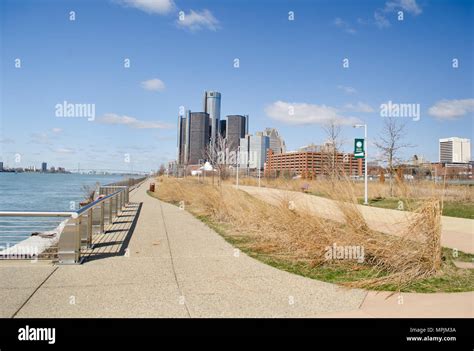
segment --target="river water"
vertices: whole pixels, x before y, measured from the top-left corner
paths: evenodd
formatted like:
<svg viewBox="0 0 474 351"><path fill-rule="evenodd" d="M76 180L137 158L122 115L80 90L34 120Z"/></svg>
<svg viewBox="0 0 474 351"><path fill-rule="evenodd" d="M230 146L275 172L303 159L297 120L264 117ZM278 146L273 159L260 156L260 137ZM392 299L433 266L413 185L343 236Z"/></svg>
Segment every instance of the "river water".
<svg viewBox="0 0 474 351"><path fill-rule="evenodd" d="M84 188L88 186L94 188L97 182L103 185L126 179L120 175L96 175L74 174L30 173L14 173L0 172L0 211L70 211L79 209L79 202L83 201L86 195ZM30 236L32 232L54 229L64 218L24 218L0 217L0 249L10 246Z"/></svg>

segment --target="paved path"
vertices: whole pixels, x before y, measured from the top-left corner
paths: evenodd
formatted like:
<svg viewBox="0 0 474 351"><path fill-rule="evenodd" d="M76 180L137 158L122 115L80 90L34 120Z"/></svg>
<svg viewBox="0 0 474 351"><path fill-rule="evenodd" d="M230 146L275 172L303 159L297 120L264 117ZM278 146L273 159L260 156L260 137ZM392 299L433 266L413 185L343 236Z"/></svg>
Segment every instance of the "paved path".
<svg viewBox="0 0 474 351"><path fill-rule="evenodd" d="M133 202L108 233L94 237L96 248L86 254L88 259L82 266L54 266L44 263L14 262L0 262L0 317L320 317L341 317L404 316L408 314L400 311L400 305L382 294L367 293L361 290L339 288L335 285L305 278L272 268L237 251L217 234L188 213L174 206L160 202L146 194L148 182L137 189L130 197ZM460 294L434 294L430 295L406 294L405 301L410 316L473 316L472 305L473 293ZM138 220L134 223L134 216L138 213Z"/></svg>
<svg viewBox="0 0 474 351"><path fill-rule="evenodd" d="M277 204L283 199L287 201L293 201L296 207L305 207L326 218L343 221L343 217L336 204L333 200L299 192L270 188L247 186L240 186L239 188L261 199L270 203ZM441 244L446 247L450 248L454 248L467 253L474 253L474 220L442 216L442 231ZM370 227L376 230L391 234L396 234L401 232L409 219L413 214L407 211L402 211L357 205Z"/></svg>

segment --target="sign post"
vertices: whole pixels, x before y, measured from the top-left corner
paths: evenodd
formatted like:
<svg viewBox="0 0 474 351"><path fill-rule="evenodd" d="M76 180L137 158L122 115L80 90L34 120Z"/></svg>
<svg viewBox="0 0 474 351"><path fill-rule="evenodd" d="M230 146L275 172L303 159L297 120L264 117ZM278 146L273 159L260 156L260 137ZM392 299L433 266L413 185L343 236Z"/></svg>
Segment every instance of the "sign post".
<svg viewBox="0 0 474 351"><path fill-rule="evenodd" d="M367 124L356 124L353 128L364 128L364 138L355 138L354 145L354 158L358 159L363 158L365 162L365 167L364 181L365 185L364 204L368 206L368 183L367 150Z"/></svg>

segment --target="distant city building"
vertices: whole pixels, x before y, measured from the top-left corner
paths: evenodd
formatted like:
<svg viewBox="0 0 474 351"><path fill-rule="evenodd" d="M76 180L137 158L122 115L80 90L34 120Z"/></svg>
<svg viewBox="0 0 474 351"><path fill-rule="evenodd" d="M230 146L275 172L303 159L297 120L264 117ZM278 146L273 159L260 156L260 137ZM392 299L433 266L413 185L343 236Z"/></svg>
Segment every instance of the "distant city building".
<svg viewBox="0 0 474 351"><path fill-rule="evenodd" d="M245 135L245 137L240 139L239 144L239 158L238 163L240 167L244 168L248 168L249 164L249 149L250 135Z"/></svg>
<svg viewBox="0 0 474 351"><path fill-rule="evenodd" d="M0 172L3 172L4 171L4 167L3 162L0 162Z"/></svg>
<svg viewBox="0 0 474 351"><path fill-rule="evenodd" d="M177 146L178 162L181 165L187 165L198 164L200 160L206 159L206 155L209 143L209 114L202 112L192 112L188 110L185 117L179 117L178 122L178 148Z"/></svg>
<svg viewBox="0 0 474 351"><path fill-rule="evenodd" d="M254 169L264 169L264 167L266 160L267 151L270 147L270 139L268 136L264 136L262 132L258 132L254 135L246 135L244 138L240 139L240 163L241 167L245 168Z"/></svg>
<svg viewBox="0 0 474 351"><path fill-rule="evenodd" d="M273 150L269 149L265 169L265 174L269 176L278 176L284 173L299 175L305 178L313 178L319 175L327 175L328 171L328 164L329 160L326 152L316 151L296 151L279 154L274 154ZM344 153L336 152L336 169L343 174L349 176L362 176L364 173L364 162L360 159L355 159L353 154L349 153Z"/></svg>
<svg viewBox="0 0 474 351"><path fill-rule="evenodd" d="M241 115L227 115L226 132L226 142L229 152L236 152L239 146L241 138L244 138L247 133L247 126L246 117Z"/></svg>
<svg viewBox="0 0 474 351"><path fill-rule="evenodd" d="M220 135L222 139L226 138L227 121L225 120L220 120Z"/></svg>
<svg viewBox="0 0 474 351"><path fill-rule="evenodd" d="M286 147L285 142L278 132L275 128L266 128L262 134L269 137L270 148L273 150L274 154L286 153Z"/></svg>
<svg viewBox="0 0 474 351"><path fill-rule="evenodd" d="M330 152L334 152L335 148L332 142L326 142L325 143L321 145L317 145L313 143L310 144L299 148L298 149L299 152L322 152L326 153Z"/></svg>
<svg viewBox="0 0 474 351"><path fill-rule="evenodd" d="M47 164L48 163L44 162L43 161L41 171L43 172L47 172Z"/></svg>
<svg viewBox="0 0 474 351"><path fill-rule="evenodd" d="M270 138L262 133L256 133L255 135L250 137L249 148L250 155L254 155L253 160L251 157L251 162L249 162L249 168L261 169L263 170L266 159L267 151L270 147Z"/></svg>
<svg viewBox="0 0 474 351"><path fill-rule="evenodd" d="M214 147L216 139L218 135L220 127L220 121L221 99L221 93L214 91L206 91L204 95L204 101L203 105L204 113L207 113L209 116L209 123L208 123L210 142L211 146Z"/></svg>
<svg viewBox="0 0 474 351"><path fill-rule="evenodd" d="M322 145L317 145L313 143L310 144L299 148L298 147L298 151L303 152L321 152L322 147L320 146Z"/></svg>
<svg viewBox="0 0 474 351"><path fill-rule="evenodd" d="M415 154L412 158L411 163L413 166L417 166L422 165L426 163L424 156Z"/></svg>
<svg viewBox="0 0 474 351"><path fill-rule="evenodd" d="M428 165L431 170L431 176L433 176L437 179L444 179L442 178L451 179L473 179L473 168L474 164L472 161L468 163L432 163Z"/></svg>
<svg viewBox="0 0 474 351"><path fill-rule="evenodd" d="M177 156L179 165L187 165L198 164L200 160L206 159L206 155L210 139L209 134L209 114L202 112L192 112L187 109L185 117L179 116L178 119L178 131L177 136L178 140L177 147Z"/></svg>
<svg viewBox="0 0 474 351"><path fill-rule="evenodd" d="M471 159L470 143L470 139L454 137L449 138L439 139L439 163L469 163Z"/></svg>
<svg viewBox="0 0 474 351"><path fill-rule="evenodd" d="M204 112L192 112L187 110L184 116L179 115L177 122L177 145L176 160L178 172L184 171L189 172L190 166L199 164L208 160L208 149L221 151L225 153L229 160L235 160L231 153L237 152L240 143L240 139L245 137L248 132L249 119L248 115L229 115L226 119L220 120L221 102L221 93L214 91L206 91L204 95ZM226 140L226 150L218 150L219 146L216 143L218 136ZM266 150L262 159L261 163L265 161Z"/></svg>

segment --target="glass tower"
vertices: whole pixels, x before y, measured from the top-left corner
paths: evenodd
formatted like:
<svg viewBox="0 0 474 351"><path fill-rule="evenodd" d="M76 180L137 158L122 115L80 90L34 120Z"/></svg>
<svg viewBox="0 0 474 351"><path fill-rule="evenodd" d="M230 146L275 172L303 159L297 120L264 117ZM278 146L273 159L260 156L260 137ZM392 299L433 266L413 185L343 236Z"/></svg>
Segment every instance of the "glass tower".
<svg viewBox="0 0 474 351"><path fill-rule="evenodd" d="M204 112L209 114L209 129L210 143L214 149L215 142L220 130L220 121L221 99L221 93L214 91L206 91L204 97Z"/></svg>

